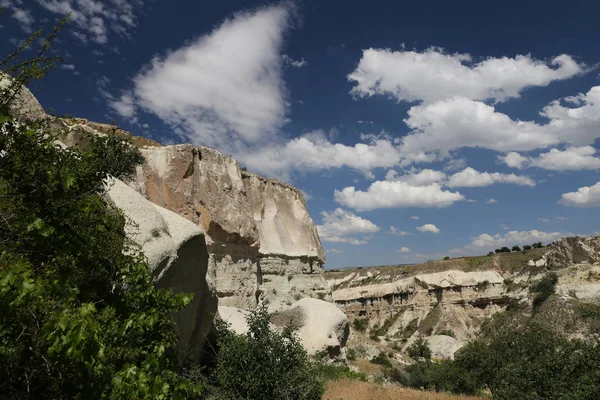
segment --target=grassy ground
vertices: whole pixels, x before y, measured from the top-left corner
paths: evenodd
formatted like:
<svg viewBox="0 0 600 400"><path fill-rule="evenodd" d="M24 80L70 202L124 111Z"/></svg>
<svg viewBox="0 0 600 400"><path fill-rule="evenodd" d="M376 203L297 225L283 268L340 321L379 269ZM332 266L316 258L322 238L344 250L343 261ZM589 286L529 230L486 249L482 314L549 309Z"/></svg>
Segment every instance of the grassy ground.
<svg viewBox="0 0 600 400"><path fill-rule="evenodd" d="M368 382L353 381L347 380L339 380L335 381L330 381L327 386L327 390L323 397L323 400L484 400L484 398L465 396L460 396L448 394L414 390L405 388L390 386L383 386Z"/></svg>

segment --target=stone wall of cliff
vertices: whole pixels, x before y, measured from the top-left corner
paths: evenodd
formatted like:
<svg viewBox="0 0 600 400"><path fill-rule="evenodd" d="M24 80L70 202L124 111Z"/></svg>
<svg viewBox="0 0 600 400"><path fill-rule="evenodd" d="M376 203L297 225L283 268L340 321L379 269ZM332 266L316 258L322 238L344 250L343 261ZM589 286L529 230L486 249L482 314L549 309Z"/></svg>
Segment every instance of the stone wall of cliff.
<svg viewBox="0 0 600 400"><path fill-rule="evenodd" d="M210 148L187 145L164 146L147 146L140 149L147 162L138 169L137 178L130 184L154 203L166 208L201 226L205 230L210 257L209 270L216 284L220 305L251 309L256 304L260 296L264 296L272 309L280 309L303 297L331 300L331 292L323 277L324 256L315 224L309 215L302 192L290 185L243 171L235 160Z"/></svg>

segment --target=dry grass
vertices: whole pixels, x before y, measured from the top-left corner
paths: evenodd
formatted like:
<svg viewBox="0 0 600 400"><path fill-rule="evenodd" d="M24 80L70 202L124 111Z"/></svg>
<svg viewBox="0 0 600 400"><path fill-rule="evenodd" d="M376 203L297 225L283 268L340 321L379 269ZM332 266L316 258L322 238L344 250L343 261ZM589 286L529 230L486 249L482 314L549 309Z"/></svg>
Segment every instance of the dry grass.
<svg viewBox="0 0 600 400"><path fill-rule="evenodd" d="M326 392L323 397L324 400L420 400L484 400L484 398L465 396L460 396L448 394L423 391L414 390L405 388L378 385L374 383L345 380L340 380L336 381L329 381Z"/></svg>

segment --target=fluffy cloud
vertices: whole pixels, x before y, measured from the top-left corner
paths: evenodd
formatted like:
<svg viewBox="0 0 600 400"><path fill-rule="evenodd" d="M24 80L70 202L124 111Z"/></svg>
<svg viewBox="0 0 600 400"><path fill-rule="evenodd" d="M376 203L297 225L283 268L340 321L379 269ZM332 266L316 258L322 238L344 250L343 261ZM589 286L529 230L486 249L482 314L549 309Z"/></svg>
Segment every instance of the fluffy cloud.
<svg viewBox="0 0 600 400"><path fill-rule="evenodd" d="M433 169L425 169L418 172L410 172L403 175L398 176L396 170L390 170L386 175L386 180L391 181L395 181L404 182L412 186L427 186L445 180L446 176L444 172L432 170Z"/></svg>
<svg viewBox="0 0 600 400"><path fill-rule="evenodd" d="M398 236L403 236L410 235L410 233L405 231L402 231L397 228L391 225L389 231L386 232L386 234Z"/></svg>
<svg viewBox="0 0 600 400"><path fill-rule="evenodd" d="M415 106L410 109L405 122L412 130L411 134L403 138L401 148L403 154L419 153L427 155L435 151L440 157L448 157L450 151L464 147L479 147L502 152L527 151L554 146L564 143L575 147L590 145L600 136L600 85L592 88L586 93L554 101L544 108L541 114L550 120L544 124L531 121L513 120L505 114L496 111L493 106L461 96L447 98L434 103ZM512 153L507 161L512 166L520 166L525 160Z"/></svg>
<svg viewBox="0 0 600 400"><path fill-rule="evenodd" d="M513 58L489 58L479 62L474 62L470 54L447 54L438 48L430 48L422 52L412 51L394 51L383 49L365 49L357 69L348 76L349 81L357 83L350 93L363 97L377 95L393 96L399 101L422 101L429 103L457 96L475 100L493 99L500 101L518 97L523 89L533 86L546 86L553 81L567 79L583 72L583 67L567 55L560 55L548 62L533 59L529 56L519 55Z"/></svg>
<svg viewBox="0 0 600 400"><path fill-rule="evenodd" d="M154 114L194 143L208 145L231 153L246 152L251 148L272 141L284 123L287 109L285 98L286 89L282 77L282 58L280 54L284 33L289 27L290 10L282 6L273 6L239 14L227 20L212 32L182 47L163 56L158 56L134 78L134 91L136 102L143 110Z"/></svg>
<svg viewBox="0 0 600 400"><path fill-rule="evenodd" d="M535 186L535 182L531 178L524 176L518 176L514 174L491 173L485 172L480 172L468 166L466 169L451 176L446 184L450 187L480 187L487 186L498 183L508 183L525 186Z"/></svg>
<svg viewBox="0 0 600 400"><path fill-rule="evenodd" d="M343 253L343 251L336 248L329 248L331 249L326 249L325 251L326 253L341 254Z"/></svg>
<svg viewBox="0 0 600 400"><path fill-rule="evenodd" d="M356 190L356 187L347 187L339 191L335 189L334 196L336 201L341 204L359 211L365 211L382 208L417 207L427 208L436 207L447 207L457 201L465 200L464 196L458 192L445 191L436 183L426 186L412 186L405 182L395 181L376 181L371 184L367 191Z"/></svg>
<svg viewBox="0 0 600 400"><path fill-rule="evenodd" d="M492 198L491 198L487 200L486 199L486 204L494 204L498 202L496 199Z"/></svg>
<svg viewBox="0 0 600 400"><path fill-rule="evenodd" d="M366 244L369 240L352 238L351 236L362 234L368 234L378 232L379 228L372 222L340 208L330 213L325 211L321 213L323 217L323 224L317 227L320 236L323 241L334 242L349 243L355 245L359 245Z"/></svg>
<svg viewBox="0 0 600 400"><path fill-rule="evenodd" d="M98 44L107 44L110 31L122 36L129 37L131 32L137 25L137 18L136 11L143 7L143 0L133 0L129 1L119 0L99 1L101 0L37 0L40 5L48 11L57 15L63 17L70 13L70 21L74 24L75 28L72 32L74 36L83 42L92 41Z"/></svg>
<svg viewBox="0 0 600 400"><path fill-rule="evenodd" d="M287 55L283 55L282 58L285 63L292 66L296 68L301 68L309 64L305 61L302 57L301 60L296 60L292 58Z"/></svg>
<svg viewBox="0 0 600 400"><path fill-rule="evenodd" d="M579 188L577 191L573 192L564 193L559 203L566 206L581 207L600 207L600 181L594 185L587 187L587 186Z"/></svg>
<svg viewBox="0 0 600 400"><path fill-rule="evenodd" d="M419 220L421 218L418 216L411 216L411 219L415 220Z"/></svg>
<svg viewBox="0 0 600 400"><path fill-rule="evenodd" d="M312 171L333 168L347 167L358 170L369 176L369 172L375 168L388 168L398 164L401 160L401 156L398 150L388 139L368 138L368 143L358 143L352 146L331 142L324 131L319 130L291 140L282 145L266 145L261 149L251 152L235 154L243 163L264 174L281 176L293 169L305 171Z"/></svg>
<svg viewBox="0 0 600 400"><path fill-rule="evenodd" d="M554 148L536 157L525 157L515 152L508 153L507 155L499 158L501 161L505 162L508 166L521 169L529 167L538 167L543 169L560 171L591 170L600 169L600 157L596 157L597 150L592 146L582 146L578 147L567 147L564 151Z"/></svg>
<svg viewBox="0 0 600 400"><path fill-rule="evenodd" d="M407 247L402 247L396 252L403 253L407 253L411 252L411 249Z"/></svg>
<svg viewBox="0 0 600 400"><path fill-rule="evenodd" d="M538 242L548 243L566 235L560 232L546 232L535 230L531 230L529 231L510 231L502 235L498 234L492 235L484 233L472 239L472 243L467 246L467 248L474 249L491 249L504 246L523 245Z"/></svg>
<svg viewBox="0 0 600 400"><path fill-rule="evenodd" d="M433 233L437 234L440 233L440 229L438 228L433 224L426 224L419 227L417 227L417 230L424 233Z"/></svg>

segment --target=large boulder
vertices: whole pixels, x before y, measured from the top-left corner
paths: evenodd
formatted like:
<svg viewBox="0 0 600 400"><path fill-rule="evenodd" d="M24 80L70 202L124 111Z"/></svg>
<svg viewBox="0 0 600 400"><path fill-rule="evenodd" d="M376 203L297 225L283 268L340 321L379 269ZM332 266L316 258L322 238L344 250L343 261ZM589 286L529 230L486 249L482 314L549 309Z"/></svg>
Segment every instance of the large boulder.
<svg viewBox="0 0 600 400"><path fill-rule="evenodd" d="M570 237L561 239L553 243L545 256L548 266L555 268L561 268L576 264L580 264L587 263L592 264L600 262L600 235L593 237Z"/></svg>
<svg viewBox="0 0 600 400"><path fill-rule="evenodd" d="M214 286L207 276L208 254L202 228L172 212L150 202L122 181L115 179L108 183L107 197L112 203L123 211L127 219L126 231L127 237L135 243L147 258L149 267L156 280L157 286L161 288L171 288L175 292L193 293L194 298L176 318L179 332L180 348L192 350L196 354L200 356L208 335L214 327L213 321L217 312L217 301Z"/></svg>
<svg viewBox="0 0 600 400"><path fill-rule="evenodd" d="M292 305L287 309L276 313L271 320L273 324L282 328L289 325L297 329L297 333L308 354L312 356L323 355L333 361L339 362L346 359L345 347L350 331L347 315L334 304L313 298L303 298Z"/></svg>
<svg viewBox="0 0 600 400"><path fill-rule="evenodd" d="M333 304L328 302L311 298L303 298L288 308L273 314L271 318L271 328L277 330L282 330L289 325L294 329L309 356L322 356L334 362L346 362L345 348L350 332L348 320L344 312ZM230 329L239 334L245 334L248 330L247 318L249 311L227 306L218 306L220 318L229 324Z"/></svg>

